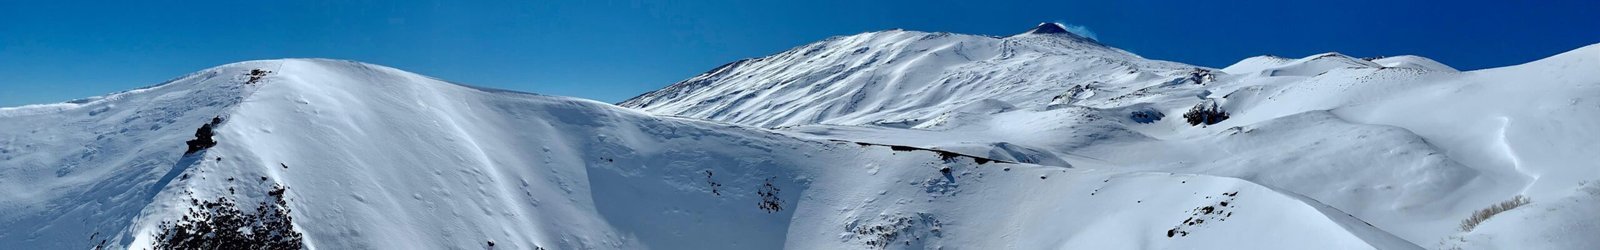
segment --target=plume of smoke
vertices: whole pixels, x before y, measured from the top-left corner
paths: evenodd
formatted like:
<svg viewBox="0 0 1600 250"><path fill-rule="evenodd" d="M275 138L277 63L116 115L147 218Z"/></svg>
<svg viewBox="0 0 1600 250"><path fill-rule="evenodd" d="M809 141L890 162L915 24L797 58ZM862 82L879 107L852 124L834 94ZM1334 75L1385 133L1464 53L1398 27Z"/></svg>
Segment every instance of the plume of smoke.
<svg viewBox="0 0 1600 250"><path fill-rule="evenodd" d="M1056 21L1056 23L1060 24L1068 31L1077 35L1089 38L1097 41L1099 40L1097 34L1095 33L1086 26L1068 23L1061 21Z"/></svg>

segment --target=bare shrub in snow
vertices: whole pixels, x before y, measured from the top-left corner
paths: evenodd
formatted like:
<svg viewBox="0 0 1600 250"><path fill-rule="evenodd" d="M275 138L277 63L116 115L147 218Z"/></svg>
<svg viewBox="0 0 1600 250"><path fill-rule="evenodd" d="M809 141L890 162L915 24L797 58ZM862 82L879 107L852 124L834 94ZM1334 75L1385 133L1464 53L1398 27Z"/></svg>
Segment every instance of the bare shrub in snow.
<svg viewBox="0 0 1600 250"><path fill-rule="evenodd" d="M1472 214L1472 216L1462 221L1460 228L1463 232L1470 232L1479 224L1495 215L1521 206L1530 203L1529 199L1522 195L1518 195L1509 200L1503 201L1480 210Z"/></svg>

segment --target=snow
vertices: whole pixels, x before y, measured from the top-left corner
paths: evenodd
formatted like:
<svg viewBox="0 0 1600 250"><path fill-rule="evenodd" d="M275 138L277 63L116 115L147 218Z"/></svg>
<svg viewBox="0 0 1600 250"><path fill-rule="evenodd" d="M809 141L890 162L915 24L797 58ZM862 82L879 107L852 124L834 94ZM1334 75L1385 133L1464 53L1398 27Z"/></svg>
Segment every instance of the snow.
<svg viewBox="0 0 1600 250"><path fill-rule="evenodd" d="M950 247L1009 246L1025 248L1144 246L1213 246L1292 247L1333 242L1356 249L1410 246L1319 203L1240 180L1213 176L1107 172L1028 164L984 163L961 157L946 159L931 151L895 151L887 147L801 138L751 127L660 117L592 101L460 86L382 66L332 60L292 59L228 64L143 91L119 94L79 107L4 118L6 128L26 127L31 121L60 121L64 126L40 127L55 136L8 135L5 165L6 190L30 190L6 193L3 244L28 248L70 248L90 246L96 239L109 239L112 246L150 247L162 221L172 221L190 206L186 198L234 197L244 203L261 199L271 184L285 185L296 227L311 248L480 248L492 240L497 247L718 249L791 248ZM1220 201L1224 192L1240 192L1228 219L1185 227L1189 236L1166 236L1200 207ZM220 145L183 157L180 145L193 128L213 117L224 119L215 132ZM757 193L770 180L783 210L761 210ZM274 71L256 84L242 84L239 76L254 68ZM1061 238L1074 232L1125 232L1109 242L1095 237ZM1238 243L1239 235L1283 235L1282 240ZM135 133L126 144L117 136L98 136L96 130ZM1040 205L1009 208L992 206L997 202ZM1043 197L1032 194L1048 190L1077 190ZM877 225L894 229L892 235L870 229ZM1145 201L1098 202L1093 200L1127 198ZM1293 224L1254 225L1293 218ZM88 147L79 153L68 147Z"/></svg>
<svg viewBox="0 0 1600 250"><path fill-rule="evenodd" d="M176 175L173 166L179 164L184 141L192 138L194 129L238 102L249 88L236 84L216 84L236 79L234 72L216 68L178 78L160 86L115 94L80 102L0 109L0 181L0 218L0 245L25 249L88 248L90 236L98 232L99 239L116 236Z"/></svg>
<svg viewBox="0 0 1600 250"><path fill-rule="evenodd" d="M894 30L836 37L767 57L740 60L615 106L601 102L460 85L384 66L326 59L287 59L240 62L199 71L159 85L66 103L0 108L0 247L24 249L92 248L103 239L112 248L151 248L162 223L180 219L196 199L227 197L252 205L276 185L284 186L295 229L312 249L775 249L1130 249L1418 249L1595 248L1600 197L1600 155L1593 152L1600 111L1600 44L1521 65L1462 72L1422 57L1404 56L1365 60L1330 52L1301 58L1253 57L1219 70L1148 59L1067 33L1035 32L999 37ZM1475 211L1521 194L1533 202L1497 215L1466 233L1457 225ZM1214 103L1230 116L1214 125L1192 125L1183 118L1192 106ZM185 156L183 143L216 117L216 146ZM248 71L272 71L258 81L249 81Z"/></svg>
<svg viewBox="0 0 1600 250"><path fill-rule="evenodd" d="M1372 60L1372 62L1377 63L1386 67L1411 68L1437 71L1454 72L1459 71L1451 67L1428 58L1412 55L1397 56L1387 57Z"/></svg>
<svg viewBox="0 0 1600 250"><path fill-rule="evenodd" d="M1013 36L1057 36L1069 39L1088 41L1094 41L1093 35L1092 33L1080 34L1074 32L1074 30L1087 32L1087 30L1081 29L1070 29L1067 25L1054 22L1046 22L1038 24L1038 26L1023 33L1015 35Z"/></svg>
<svg viewBox="0 0 1600 250"><path fill-rule="evenodd" d="M1600 108L1590 97L1600 95L1600 45L1593 45L1522 65L1463 72L1423 57L1403 56L1366 60L1329 52L1296 59L1268 56L1252 57L1220 70L1143 59L1119 50L1083 45L1070 39L1012 41L1007 38L969 37L960 43L1000 42L1006 46L972 47L963 53L998 56L927 62L867 61L842 72L806 66L808 61L829 60L821 56L796 56L795 52L865 47L922 57L939 55L914 47L927 39L916 36L895 40L883 33L869 33L821 42L725 68L619 104L655 113L767 127L799 137L936 148L1045 165L1125 173L1175 173L1238 178L1292 195L1300 195L1347 213L1420 247L1515 248L1507 246L1593 246L1592 213L1560 212L1538 222L1511 222L1500 231L1461 233L1458 224L1475 210L1520 194L1533 198L1532 207L1553 206L1554 211L1583 211L1590 206L1566 196L1579 183L1600 181L1600 154L1593 153ZM810 89L871 90L900 76L942 76L912 80L927 86L886 89L874 92L787 91L763 86L771 82L812 83ZM1215 125L1191 126L1179 118L1196 104L1217 102L1231 117ZM865 107L870 112L834 112L838 106ZM836 75L818 80L788 80L810 74ZM1037 43L1039 47L1073 51L1018 50ZM980 80L950 80L974 71ZM1554 223L1582 230L1548 230ZM725 89L765 90L753 94ZM1562 239L1545 243L1523 239ZM869 40L845 45L839 41Z"/></svg>
<svg viewBox="0 0 1600 250"><path fill-rule="evenodd" d="M893 30L832 38L775 55L735 62L665 88L626 101L619 105L665 114L769 127L821 124L903 123L911 126L970 103L991 100L1022 106L1042 105L1073 86L1106 82L1131 81L1194 68L1174 63L1141 59L1135 55L1088 40L1057 34L1025 34L1003 38L957 34Z"/></svg>
<svg viewBox="0 0 1600 250"><path fill-rule="evenodd" d="M1594 249L1600 246L1593 238L1596 233L1600 233L1600 216L1595 216L1594 211L1600 211L1600 186L1593 182L1585 182L1565 197L1530 204L1498 214L1476 227L1473 231L1451 238L1440 245L1446 247L1493 249L1512 249L1527 246L1537 246L1555 249ZM1524 225L1540 225L1536 227L1529 227Z"/></svg>

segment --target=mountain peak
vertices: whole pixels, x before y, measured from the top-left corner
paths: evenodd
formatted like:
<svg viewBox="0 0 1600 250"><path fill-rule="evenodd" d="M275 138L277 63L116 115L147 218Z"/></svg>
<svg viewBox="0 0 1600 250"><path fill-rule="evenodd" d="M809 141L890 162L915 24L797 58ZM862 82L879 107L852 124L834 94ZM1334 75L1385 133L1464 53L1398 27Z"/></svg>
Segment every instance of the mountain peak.
<svg viewBox="0 0 1600 250"><path fill-rule="evenodd" d="M1029 30L1022 34L1072 34L1066 28L1063 24L1052 22L1042 22L1034 28Z"/></svg>
<svg viewBox="0 0 1600 250"><path fill-rule="evenodd" d="M1023 33L1011 36L1014 37L1032 35L1060 36L1064 37L1068 37L1080 40L1094 41L1095 39L1086 37L1082 34L1078 34L1070 31L1065 24L1054 22L1044 22L1031 29Z"/></svg>

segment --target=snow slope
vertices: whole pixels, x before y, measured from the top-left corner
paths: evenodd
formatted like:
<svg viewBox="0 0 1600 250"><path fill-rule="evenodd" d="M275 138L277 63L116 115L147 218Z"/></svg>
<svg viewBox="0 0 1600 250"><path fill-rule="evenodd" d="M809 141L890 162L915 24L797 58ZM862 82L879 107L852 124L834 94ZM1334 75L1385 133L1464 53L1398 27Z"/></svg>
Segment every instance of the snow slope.
<svg viewBox="0 0 1600 250"><path fill-rule="evenodd" d="M1600 224L1587 199L1571 191L1580 183L1600 181L1600 155L1595 149L1600 112L1600 45L1588 46L1523 65L1463 72L1420 56L1400 56L1367 60L1330 52L1296 59L1270 56L1253 57L1219 70L1146 59L1081 38L1028 33L1004 38L904 31L887 31L833 38L767 57L742 60L619 104L653 113L774 128L797 137L934 148L1021 162L1132 174L1150 172L1232 177L1319 201L1417 245L1437 248L1511 246L1501 242L1519 242L1532 249L1596 245L1590 225ZM1461 232L1458 225L1473 212L1519 195L1532 198L1530 206L1556 211L1525 222L1486 222L1483 231ZM1184 118L1196 107L1214 104L1229 117L1214 124L1190 124ZM1577 230L1552 230L1550 221L1565 221Z"/></svg>
<svg viewBox="0 0 1600 250"><path fill-rule="evenodd" d="M267 199L274 186L283 186L295 232L303 232L305 247L329 249L619 249L1102 248L1279 248L1401 249L1418 247L1319 200L1237 178L1153 171L1114 171L1046 165L987 162L920 149L864 145L738 125L659 116L592 101L462 86L391 68L354 62L312 59L288 59L236 63L205 70L152 87L69 103L0 109L0 203L0 247L22 249L90 248L103 240L109 246L143 250L156 242L161 223L175 220L196 206L190 199L232 198L244 205ZM186 156L183 146L198 127L215 119L215 146ZM1008 105L992 103L966 111L1005 111ZM272 71L258 81L249 81L245 73L258 69ZM1076 39L1068 45L1099 46Z"/></svg>
<svg viewBox="0 0 1600 250"><path fill-rule="evenodd" d="M1167 62L1147 60L1070 33L1030 32L1004 38L958 34L892 30L831 38L770 56L736 61L667 87L625 101L618 105L657 113L770 127L810 124L847 124L888 123L914 126L965 105L983 102L997 102L1021 106L1035 106L1050 102L1051 97L1078 85L1097 86L1101 84L1154 78L1172 74L1186 74L1192 67ZM1059 24L1047 23L1040 26L1060 29Z"/></svg>
<svg viewBox="0 0 1600 250"><path fill-rule="evenodd" d="M125 228L183 169L178 169L184 141L193 138L194 130L206 121L240 103L250 88L241 84L215 84L243 80L236 70L203 70L157 86L65 103L7 108L0 108L0 163L0 237L0 246L19 249L88 248L90 242L109 237Z"/></svg>

